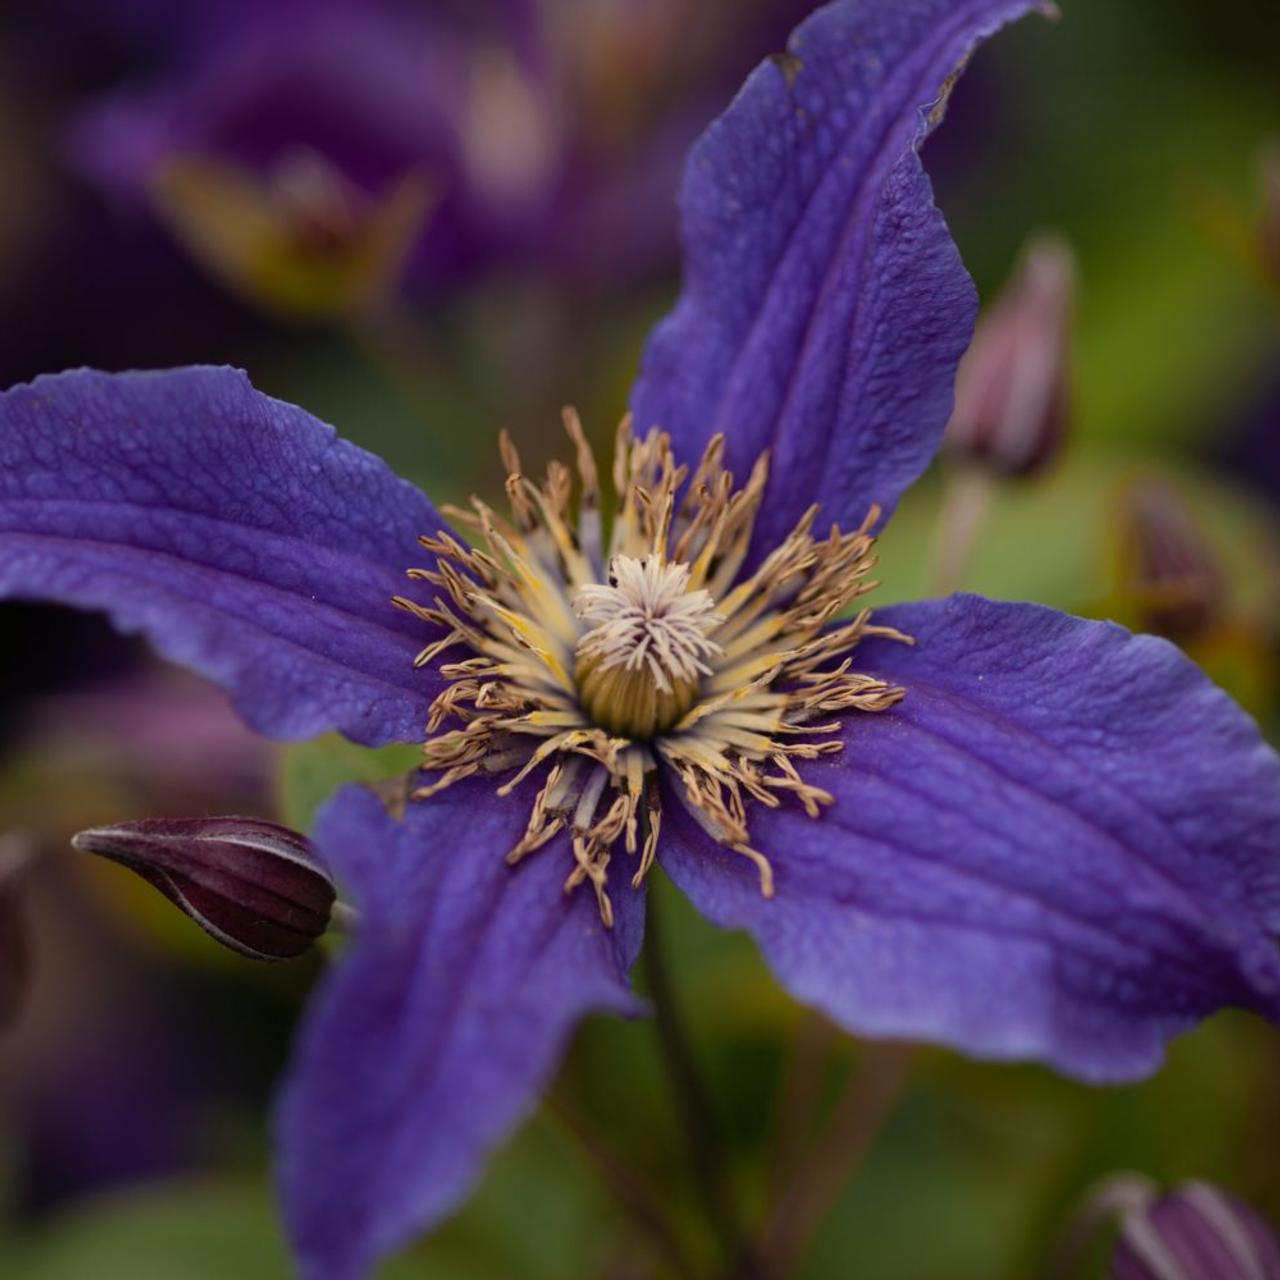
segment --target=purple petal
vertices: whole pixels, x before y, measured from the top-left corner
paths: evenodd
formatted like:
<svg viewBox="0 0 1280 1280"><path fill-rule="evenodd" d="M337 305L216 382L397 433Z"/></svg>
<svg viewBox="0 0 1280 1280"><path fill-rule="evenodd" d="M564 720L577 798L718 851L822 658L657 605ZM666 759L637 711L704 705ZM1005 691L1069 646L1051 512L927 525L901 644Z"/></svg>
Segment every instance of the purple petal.
<svg viewBox="0 0 1280 1280"><path fill-rule="evenodd" d="M917 637L916 648L878 639L859 649L860 665L906 686L907 696L893 712L850 716L837 762L805 765L806 778L832 791L837 801L817 822L790 807L751 813L753 841L775 864L777 897L765 902L746 860L709 846L683 814L674 814L664 865L697 905L720 925L750 928L785 985L857 1033L936 1040L987 1058L1036 1058L1089 1081L1135 1078L1157 1067L1165 1041L1223 1005L1241 1005L1280 1017L1280 953L1271 934L1280 929L1280 763L1245 714L1168 643L1038 607L957 597L884 611L876 617Z"/></svg>
<svg viewBox="0 0 1280 1280"><path fill-rule="evenodd" d="M642 898L622 876L609 886L617 919L611 933L602 926L590 891L562 892L573 861L564 840L545 846L513 870L503 858L523 830L531 795L495 798L492 779L463 781L430 802L410 805L402 822L389 817L372 793L348 787L321 813L314 839L327 861L353 894L362 919L355 941L319 996L303 1031L279 1110L280 1175L286 1214L304 1275L336 1280L363 1275L370 1263L439 1221L461 1202L478 1176L485 1155L522 1119L553 1070L572 1027L587 1011L633 1011L626 976L642 940Z"/></svg>
<svg viewBox="0 0 1280 1280"><path fill-rule="evenodd" d="M742 477L763 449L775 452L770 490L756 528L759 547L774 545L815 500L833 520L856 526L875 502L888 512L933 456L950 413L956 366L971 337L976 306L973 288L932 196L916 150L938 119L953 75L978 41L1037 5L1027 0L843 0L816 12L793 33L787 52L758 67L728 111L706 132L689 157L681 197L686 279L680 301L651 337L631 403L640 429L665 426L689 461L717 431L726 433L728 465Z"/></svg>
<svg viewBox="0 0 1280 1280"><path fill-rule="evenodd" d="M197 368L158 373L105 374L83 370L40 379L0 394L0 595L105 610L120 629L145 633L163 655L227 687L248 724L271 737L302 738L335 728L366 744L419 737L437 678L412 667L413 654L427 641L426 626L393 608L390 597L405 590L404 568L424 560L415 538L443 525L428 500L378 459L345 442L303 410L255 392L244 373L228 369Z"/></svg>

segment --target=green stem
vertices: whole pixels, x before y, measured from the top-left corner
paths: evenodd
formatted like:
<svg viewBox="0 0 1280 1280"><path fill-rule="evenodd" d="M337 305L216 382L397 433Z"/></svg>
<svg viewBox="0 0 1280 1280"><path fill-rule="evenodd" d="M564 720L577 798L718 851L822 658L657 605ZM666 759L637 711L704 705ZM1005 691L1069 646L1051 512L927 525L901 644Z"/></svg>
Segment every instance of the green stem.
<svg viewBox="0 0 1280 1280"><path fill-rule="evenodd" d="M554 1088L543 1098L546 1111L576 1144L600 1175L618 1206L651 1245L655 1254L670 1265L674 1274L686 1280L696 1280L698 1272L674 1228L660 1199L638 1170L615 1151L563 1091Z"/></svg>
<svg viewBox="0 0 1280 1280"><path fill-rule="evenodd" d="M656 893L649 893L646 906L646 939L644 959L649 997L653 1007L660 1048L676 1108L688 1144L692 1169L711 1227L720 1242L726 1265L725 1280L756 1280L758 1272L747 1245L729 1191L707 1091L699 1072L679 1013L663 949L663 927Z"/></svg>
<svg viewBox="0 0 1280 1280"><path fill-rule="evenodd" d="M771 1172L769 1198L771 1203L780 1203L801 1166L812 1136L813 1123L820 1106L823 1083L832 1049L839 1039L834 1027L820 1015L808 1009L802 1009L792 1042L790 1058L775 1107L772 1148L769 1163Z"/></svg>
<svg viewBox="0 0 1280 1280"><path fill-rule="evenodd" d="M936 544L931 587L933 594L945 595L956 591L963 584L979 534L987 516L993 487L992 477L985 471L973 466L957 466L946 477L942 507L935 529Z"/></svg>
<svg viewBox="0 0 1280 1280"><path fill-rule="evenodd" d="M862 1049L862 1060L847 1082L826 1123L776 1203L763 1232L758 1250L760 1276L773 1280L783 1280L795 1270L811 1240L853 1172L872 1145L892 1111L908 1079L917 1052L911 1045L869 1044Z"/></svg>

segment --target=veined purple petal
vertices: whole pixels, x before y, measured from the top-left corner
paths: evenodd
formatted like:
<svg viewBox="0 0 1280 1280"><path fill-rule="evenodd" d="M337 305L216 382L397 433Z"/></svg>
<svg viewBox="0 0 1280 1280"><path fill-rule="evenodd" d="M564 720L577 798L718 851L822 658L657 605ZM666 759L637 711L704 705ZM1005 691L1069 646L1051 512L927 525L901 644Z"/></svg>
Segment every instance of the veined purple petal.
<svg viewBox="0 0 1280 1280"><path fill-rule="evenodd" d="M315 1280L348 1280L452 1211L471 1189L486 1155L526 1113L554 1068L574 1023L592 1010L633 1011L626 976L641 943L643 901L623 876L610 885L616 917L612 932L602 927L593 895L582 887L566 896L562 886L574 862L564 839L543 847L513 870L503 858L523 830L530 797L495 798L492 779L471 779L393 819L371 792L348 787L320 815L314 840L362 913L356 939L311 1008L277 1115L281 1182L287 1219L304 1275Z"/></svg>
<svg viewBox="0 0 1280 1280"><path fill-rule="evenodd" d="M1246 715L1167 642L1036 606L955 598L886 610L876 617L917 637L916 647L875 639L859 649L859 664L906 687L906 698L890 712L847 717L844 752L832 763L806 765L806 778L834 793L836 803L815 822L789 806L751 813L753 841L775 864L776 898L765 902L750 864L711 845L682 813L674 813L663 857L669 873L715 922L752 930L783 983L857 1033L937 1040L983 1057L1039 1059L1078 1077L1100 1081L1133 1078L1155 1069L1165 1041L1225 1004L1280 1013L1280 767Z"/></svg>
<svg viewBox="0 0 1280 1280"><path fill-rule="evenodd" d="M774 546L814 500L823 503L823 516L856 527L874 502L888 511L933 456L950 413L956 366L970 339L976 310L974 290L933 198L916 150L940 116L952 78L977 42L1037 5L1034 0L839 0L815 13L793 33L787 52L758 67L727 112L705 133L690 155L680 196L686 271L682 298L650 339L631 402L639 429L663 425L690 462L715 432L726 432L728 465L743 477L762 449L774 450L770 490L756 526L758 547Z"/></svg>
<svg viewBox="0 0 1280 1280"><path fill-rule="evenodd" d="M194 368L157 373L105 374L84 370L43 378L0 394L0 595L105 610L120 629L145 633L163 655L227 687L249 725L269 736L300 739L334 728L365 744L418 737L438 680L412 666L413 655L429 638L425 625L392 607L391 596L405 592L405 567L424 560L415 538L443 526L427 499L375 457L337 438L333 430L302 410L254 391L245 374L231 369Z"/></svg>

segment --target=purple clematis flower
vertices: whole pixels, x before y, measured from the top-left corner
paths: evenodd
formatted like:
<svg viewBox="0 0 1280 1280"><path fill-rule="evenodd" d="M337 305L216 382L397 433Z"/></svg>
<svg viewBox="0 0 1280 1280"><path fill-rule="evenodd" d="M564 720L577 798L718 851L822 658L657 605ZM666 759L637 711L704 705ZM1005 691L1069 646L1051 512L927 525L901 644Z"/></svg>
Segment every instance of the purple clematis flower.
<svg viewBox="0 0 1280 1280"><path fill-rule="evenodd" d="M627 975L642 940L644 873L654 859L714 922L753 932L782 983L856 1033L936 1040L982 1057L1039 1060L1089 1081L1127 1080L1155 1069L1167 1040L1225 1004L1280 1016L1280 763L1242 712L1166 642L1040 608L967 597L849 613L866 589L877 524L933 455L950 412L955 368L971 333L976 301L916 153L976 41L1037 5L1025 0L838 0L798 27L785 54L762 65L692 153L682 194L687 278L679 304L650 340L614 464L618 511L606 546L596 465L571 414L580 497L565 466L536 486L505 442L511 512L446 513L476 535L464 543L420 492L298 408L262 396L233 370L64 374L11 390L0 401L0 591L98 609L228 689L253 728L285 739L336 729L367 745L426 738L423 773L400 813L366 789L344 788L320 814L313 838L363 914L360 932L322 989L303 1032L278 1115L281 1184L290 1231L308 1276L351 1278L459 1204L484 1155L530 1107L576 1021L590 1010L632 1011ZM852 532L815 533L812 503Z"/></svg>
<svg viewBox="0 0 1280 1280"><path fill-rule="evenodd" d="M432 197L395 226L407 255L405 282L413 293L496 268L548 267L584 283L615 282L668 266L676 244L668 197L689 144L758 53L772 48L811 5L802 0L656 0L583 6L575 2L422 5L401 0L279 0L273 5L216 4L171 52L164 75L123 85L83 111L68 137L75 167L119 201L148 204L205 263L227 274L226 253L252 239L254 261L271 246L250 235L259 220L292 227L304 245L336 252L348 235L361 244L371 239L364 215L390 205L407 180L417 179ZM157 37L174 23L169 6L144 6L145 23ZM315 222L328 233L315 245Z"/></svg>

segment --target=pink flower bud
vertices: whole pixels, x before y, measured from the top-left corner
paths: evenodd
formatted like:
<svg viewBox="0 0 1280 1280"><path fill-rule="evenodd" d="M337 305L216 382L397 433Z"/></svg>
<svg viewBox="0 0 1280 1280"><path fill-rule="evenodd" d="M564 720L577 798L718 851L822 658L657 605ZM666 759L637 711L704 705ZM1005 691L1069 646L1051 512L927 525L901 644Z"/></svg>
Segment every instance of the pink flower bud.
<svg viewBox="0 0 1280 1280"><path fill-rule="evenodd" d="M958 370L954 411L943 444L949 454L1006 475L1027 475L1042 469L1056 454L1066 430L1070 404L1070 350L1075 288L1074 258L1067 244L1056 237L1042 236L1030 241L1010 282L980 318L972 343Z"/></svg>
<svg viewBox="0 0 1280 1280"><path fill-rule="evenodd" d="M316 859L308 839L288 828L262 819L243 817L213 817L209 818L144 820L92 829L76 835L71 843L79 850L100 855L129 868L149 882L221 944L250 958L267 961L289 959L305 952L327 930L335 899L333 882Z"/></svg>
<svg viewBox="0 0 1280 1280"><path fill-rule="evenodd" d="M1137 628L1185 641L1200 635L1220 613L1226 592L1225 575L1218 557L1180 491L1160 477L1148 476L1129 482L1119 495L1117 531L1123 596L1135 606Z"/></svg>
<svg viewBox="0 0 1280 1280"><path fill-rule="evenodd" d="M1192 1181L1124 1216L1111 1261L1110 1280L1280 1280L1280 1245L1273 1230L1251 1208L1234 1197L1205 1183Z"/></svg>

